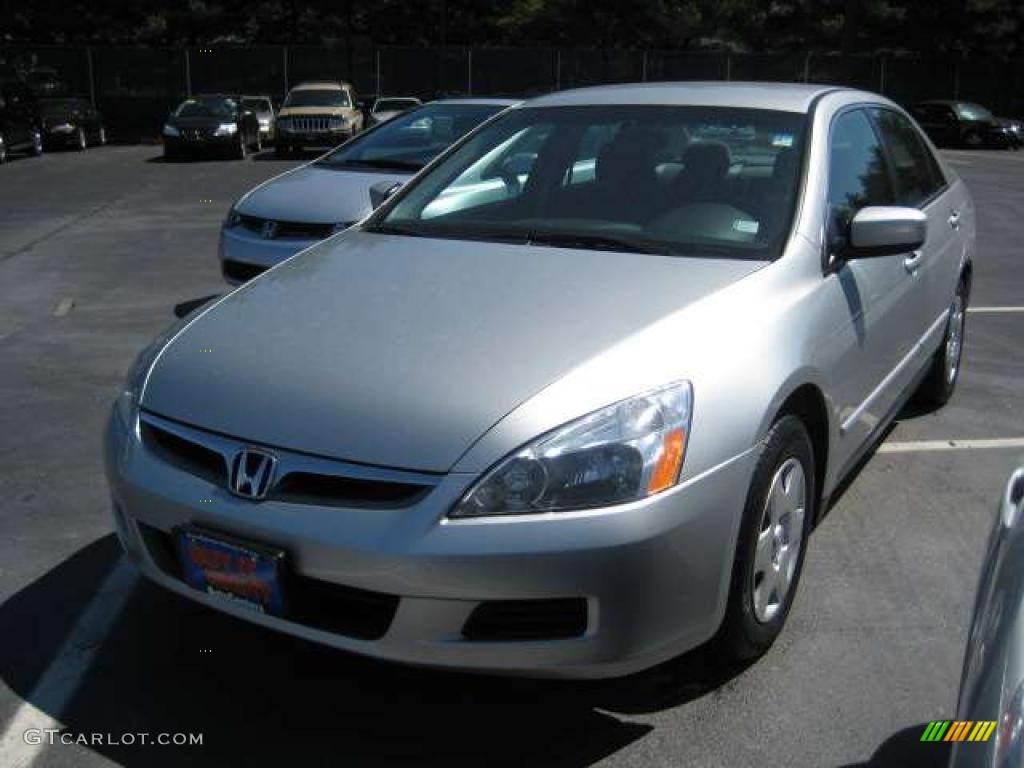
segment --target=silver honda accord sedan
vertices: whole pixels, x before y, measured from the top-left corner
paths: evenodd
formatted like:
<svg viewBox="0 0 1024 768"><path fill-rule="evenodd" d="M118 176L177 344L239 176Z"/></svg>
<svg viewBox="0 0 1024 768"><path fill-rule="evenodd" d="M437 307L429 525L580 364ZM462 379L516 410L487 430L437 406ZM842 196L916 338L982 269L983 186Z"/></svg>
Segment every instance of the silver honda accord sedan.
<svg viewBox="0 0 1024 768"><path fill-rule="evenodd" d="M667 83L591 88L549 95L507 110L465 137L353 229L326 240L183 320L139 356L112 411L104 448L117 530L130 559L152 580L186 597L252 622L362 654L416 664L546 676L608 677L647 667L709 641L736 657L753 658L773 644L791 608L813 523L848 470L865 454L911 394L936 407L950 398L959 374L975 237L975 213L967 190L904 111L881 96L845 88L780 84Z"/></svg>
<svg viewBox="0 0 1024 768"><path fill-rule="evenodd" d="M516 102L510 99L449 99L430 103L359 135L329 153L260 184L235 201L221 227L219 253L222 274L228 283L237 285L327 237L351 226L371 212L372 189L378 185L385 189L404 183L436 156L476 126Z"/></svg>

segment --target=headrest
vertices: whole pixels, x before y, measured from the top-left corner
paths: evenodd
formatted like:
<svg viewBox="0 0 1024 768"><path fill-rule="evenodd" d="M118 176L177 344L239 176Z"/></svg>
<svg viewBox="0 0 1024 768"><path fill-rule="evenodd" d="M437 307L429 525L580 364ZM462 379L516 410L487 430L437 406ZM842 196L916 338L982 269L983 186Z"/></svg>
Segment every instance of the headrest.
<svg viewBox="0 0 1024 768"><path fill-rule="evenodd" d="M642 177L655 178L655 167L668 145L668 138L663 131L649 128L628 128L621 131L599 151L595 163L595 175L599 182L615 184L633 178Z"/></svg>
<svg viewBox="0 0 1024 768"><path fill-rule="evenodd" d="M723 143L711 141L698 141L687 146L684 150L681 158L688 177L695 178L705 181L724 178L728 172L731 164L731 157L727 146Z"/></svg>

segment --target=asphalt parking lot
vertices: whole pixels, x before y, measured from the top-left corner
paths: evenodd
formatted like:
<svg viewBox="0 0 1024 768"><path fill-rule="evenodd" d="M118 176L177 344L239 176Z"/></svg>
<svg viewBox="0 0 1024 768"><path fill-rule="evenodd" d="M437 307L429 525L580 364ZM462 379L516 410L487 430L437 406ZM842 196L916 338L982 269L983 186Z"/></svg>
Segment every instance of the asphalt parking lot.
<svg viewBox="0 0 1024 768"><path fill-rule="evenodd" d="M102 471L100 438L108 407L135 353L192 302L225 291L216 262L217 228L231 202L249 187L293 165L265 153L241 162L162 163L158 147L114 147L16 160L0 169L0 722L4 722L1 765L252 765L288 761L296 765L428 764L905 766L942 764L944 745L917 741L928 720L952 719L970 610L985 539L1009 471L1024 460L1024 448L970 442L1024 437L1024 311L1004 311L1024 303L1020 245L1024 238L1024 153L950 151L946 156L971 187L979 212L979 244L972 307L964 365L958 393L945 409L932 413L905 412L877 451L853 478L812 537L800 593L780 642L753 667L724 669L699 652L631 679L594 683L524 681L422 671L361 659L237 622L137 581L120 563ZM21 731L57 725L74 734L203 733L203 746L99 744L29 747Z"/></svg>

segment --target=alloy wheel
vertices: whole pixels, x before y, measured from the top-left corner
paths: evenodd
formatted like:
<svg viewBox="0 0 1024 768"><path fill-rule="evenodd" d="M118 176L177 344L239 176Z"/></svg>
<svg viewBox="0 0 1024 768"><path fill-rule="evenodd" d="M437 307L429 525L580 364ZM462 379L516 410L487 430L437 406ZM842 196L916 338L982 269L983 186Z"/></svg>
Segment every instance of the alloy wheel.
<svg viewBox="0 0 1024 768"><path fill-rule="evenodd" d="M952 383L956 378L958 374L963 345L964 327L965 323L964 302L962 294L959 290L955 297L950 310L949 326L945 348L945 375L947 383Z"/></svg>
<svg viewBox="0 0 1024 768"><path fill-rule="evenodd" d="M7 162L7 148L5 143L2 137L0 137L0 164Z"/></svg>
<svg viewBox="0 0 1024 768"><path fill-rule="evenodd" d="M87 147L87 140L84 129L80 127L78 130L77 139L77 146L79 150L85 150Z"/></svg>
<svg viewBox="0 0 1024 768"><path fill-rule="evenodd" d="M795 575L801 548L806 510L806 477L802 462L793 456L782 463L775 472L770 485L757 537L752 574L752 590L755 618L762 623L771 621L786 603Z"/></svg>

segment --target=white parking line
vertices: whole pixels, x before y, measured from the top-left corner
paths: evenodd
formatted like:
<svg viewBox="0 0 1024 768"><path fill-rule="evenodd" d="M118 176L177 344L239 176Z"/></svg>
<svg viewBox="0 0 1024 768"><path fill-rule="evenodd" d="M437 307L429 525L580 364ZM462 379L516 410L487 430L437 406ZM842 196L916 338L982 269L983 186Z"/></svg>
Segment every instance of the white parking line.
<svg viewBox="0 0 1024 768"><path fill-rule="evenodd" d="M881 444L877 449L877 453L897 453L992 449L1017 449L1024 448L1024 437L1008 438L978 439L889 442Z"/></svg>
<svg viewBox="0 0 1024 768"><path fill-rule="evenodd" d="M1024 312L1024 306L980 306L978 307L968 307L968 313L983 313L987 314L1004 313L1020 313Z"/></svg>
<svg viewBox="0 0 1024 768"><path fill-rule="evenodd" d="M11 768L25 768L30 765L47 744L45 734L38 745L27 743L24 735L28 729L52 729L61 727L58 718L82 681L108 632L131 593L137 576L132 565L122 556L83 611L58 653L5 727L0 738L0 755L4 755L3 764Z"/></svg>

